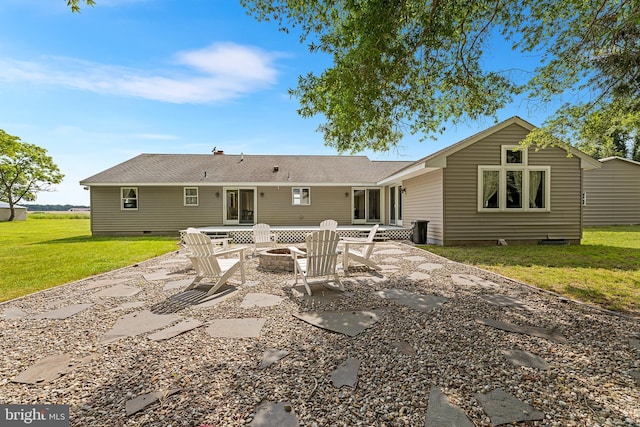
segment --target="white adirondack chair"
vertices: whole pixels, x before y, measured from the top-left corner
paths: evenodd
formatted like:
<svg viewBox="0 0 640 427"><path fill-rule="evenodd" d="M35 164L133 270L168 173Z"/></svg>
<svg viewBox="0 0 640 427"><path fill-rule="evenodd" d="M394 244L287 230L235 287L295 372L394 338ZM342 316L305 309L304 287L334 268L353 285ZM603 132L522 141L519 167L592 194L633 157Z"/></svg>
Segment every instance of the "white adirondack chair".
<svg viewBox="0 0 640 427"><path fill-rule="evenodd" d="M312 279L316 279L320 283L326 283L333 282L338 289L344 291L344 288L338 277L336 269L337 260L339 253L338 249L339 237L335 231L329 230L320 230L307 235L306 240L306 253L295 247L288 247L294 259L294 267L295 283L298 284L298 277L299 275L302 279L308 295L313 295L308 283Z"/></svg>
<svg viewBox="0 0 640 427"><path fill-rule="evenodd" d="M192 255L204 255L217 252L221 250L226 250L228 247L228 238L213 239L194 228L188 228L183 236L183 242L186 248L190 251Z"/></svg>
<svg viewBox="0 0 640 427"><path fill-rule="evenodd" d="M194 254L188 256L192 263L196 271L196 276L191 284L184 290L191 290L203 284L199 283L204 279L210 279L213 283L212 287L208 290L207 295L212 295L230 278L239 270L241 274L241 283L245 284L245 269L244 260L245 256L244 252L246 248L243 246L227 250L220 250L213 253L196 255ZM238 254L238 257L225 258L232 254Z"/></svg>
<svg viewBox="0 0 640 427"><path fill-rule="evenodd" d="M323 230L329 230L336 231L338 223L335 220L331 219L326 219L320 223L320 229Z"/></svg>
<svg viewBox="0 0 640 427"><path fill-rule="evenodd" d="M375 235L380 225L375 224L370 231L366 239L344 238L341 240L341 244L344 245L343 256L343 268L345 272L348 271L349 263L351 262L363 264L376 270L380 270L381 268L371 257L376 242L374 241Z"/></svg>
<svg viewBox="0 0 640 427"><path fill-rule="evenodd" d="M273 247L277 246L277 233L271 232L269 224L260 223L253 226L254 253L254 256L258 248L267 247Z"/></svg>

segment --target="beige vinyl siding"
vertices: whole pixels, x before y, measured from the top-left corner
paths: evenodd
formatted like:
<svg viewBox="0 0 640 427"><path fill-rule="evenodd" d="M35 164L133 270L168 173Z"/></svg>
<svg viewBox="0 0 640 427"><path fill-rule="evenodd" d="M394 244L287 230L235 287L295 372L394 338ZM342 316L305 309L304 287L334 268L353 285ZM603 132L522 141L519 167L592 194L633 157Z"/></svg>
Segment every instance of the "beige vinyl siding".
<svg viewBox="0 0 640 427"><path fill-rule="evenodd" d="M325 219L335 219L339 225L351 225L351 187L310 187L310 196L311 204L307 206L292 205L292 186L286 186L275 187L258 187L257 210L257 222L261 222L276 226L292 226L296 225L315 226Z"/></svg>
<svg viewBox="0 0 640 427"><path fill-rule="evenodd" d="M107 187L93 186L91 190L91 230L94 235L132 235L141 234L178 235L179 230L189 227L209 226L222 223L222 208L223 196L221 187L199 187L199 206L184 206L184 191L182 186L159 187L138 186L138 210L121 210L120 186Z"/></svg>
<svg viewBox="0 0 640 427"><path fill-rule="evenodd" d="M640 165L619 159L613 159L602 162L602 168L586 171L584 175L584 191L586 195L586 204L583 208L583 218L585 226L627 224L640 224Z"/></svg>
<svg viewBox="0 0 640 427"><path fill-rule="evenodd" d="M177 235L179 231L188 227L197 227L222 225L222 218L224 194L222 187L199 186L199 206L184 206L184 188L180 186L168 186L156 187L138 186L138 210L121 210L120 186L107 187L95 186L91 188L91 227L93 235L121 235L152 234ZM291 186L257 187L256 222L264 222L274 226L317 225L324 219L335 219L341 225L351 224L351 187L311 187L311 206L292 206Z"/></svg>
<svg viewBox="0 0 640 427"><path fill-rule="evenodd" d="M503 239L513 243L530 242L548 238L555 239L566 239L577 243L581 237L581 174L580 159L573 157L569 158L564 150L556 148L550 148L537 151L529 148L528 161L529 166L550 166L551 189L550 212L478 212L478 165L501 165L501 146L517 144L527 135L528 131L520 126L513 124L447 157L447 166L444 171L444 215L446 219L444 228L445 244L476 243L488 243Z"/></svg>
<svg viewBox="0 0 640 427"><path fill-rule="evenodd" d="M403 186L406 190L403 196L403 224L406 228L412 226L412 222L416 220L428 220L427 233L428 243L435 244L442 244L444 239L443 234L443 171L440 169L435 171L404 181Z"/></svg>

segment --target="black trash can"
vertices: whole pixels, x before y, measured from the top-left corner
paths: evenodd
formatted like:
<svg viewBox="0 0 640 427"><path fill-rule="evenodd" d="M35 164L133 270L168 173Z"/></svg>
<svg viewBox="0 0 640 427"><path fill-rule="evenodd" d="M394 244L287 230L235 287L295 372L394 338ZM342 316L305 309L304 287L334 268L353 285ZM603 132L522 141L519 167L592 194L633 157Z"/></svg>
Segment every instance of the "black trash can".
<svg viewBox="0 0 640 427"><path fill-rule="evenodd" d="M427 229L429 221L425 220L417 220L412 222L413 229L412 232L412 241L417 244L427 244Z"/></svg>

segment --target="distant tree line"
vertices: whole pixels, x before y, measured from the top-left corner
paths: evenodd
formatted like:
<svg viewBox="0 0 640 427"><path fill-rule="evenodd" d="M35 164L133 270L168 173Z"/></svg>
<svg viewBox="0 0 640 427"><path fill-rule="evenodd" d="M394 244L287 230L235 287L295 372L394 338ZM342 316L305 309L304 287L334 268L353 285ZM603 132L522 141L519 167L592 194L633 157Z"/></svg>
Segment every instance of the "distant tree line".
<svg viewBox="0 0 640 427"><path fill-rule="evenodd" d="M30 211L68 211L71 209L89 209L89 206L75 205L66 204L62 205L58 204L49 204L45 205L37 204L21 204L25 207Z"/></svg>

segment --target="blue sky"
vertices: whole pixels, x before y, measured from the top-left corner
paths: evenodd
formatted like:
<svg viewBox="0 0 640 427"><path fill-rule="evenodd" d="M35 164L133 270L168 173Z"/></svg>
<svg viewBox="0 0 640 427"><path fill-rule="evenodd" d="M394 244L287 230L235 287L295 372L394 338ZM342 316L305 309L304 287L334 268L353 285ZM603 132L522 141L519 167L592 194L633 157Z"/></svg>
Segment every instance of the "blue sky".
<svg viewBox="0 0 640 427"><path fill-rule="evenodd" d="M298 75L313 71L318 72L330 65L330 57L310 53L296 35L278 32L273 24L256 22L233 0L98 0L94 8L84 7L82 14L72 14L63 0L1 0L0 10L3 21L0 30L0 129L25 141L45 148L67 177L55 192L40 193L35 204L89 204L89 194L79 185L79 181L141 153L210 153L214 146L230 154L338 154L323 143L322 136L315 131L322 118L304 119L297 115L298 101L289 97L286 90L296 86ZM376 160L415 160L492 125L491 118L450 129L436 141L419 142L420 136L406 136L397 150L387 153L360 153ZM549 111L529 109L526 103L518 102L500 112L499 120L517 115L539 126ZM495 60L505 60L497 50Z"/></svg>

